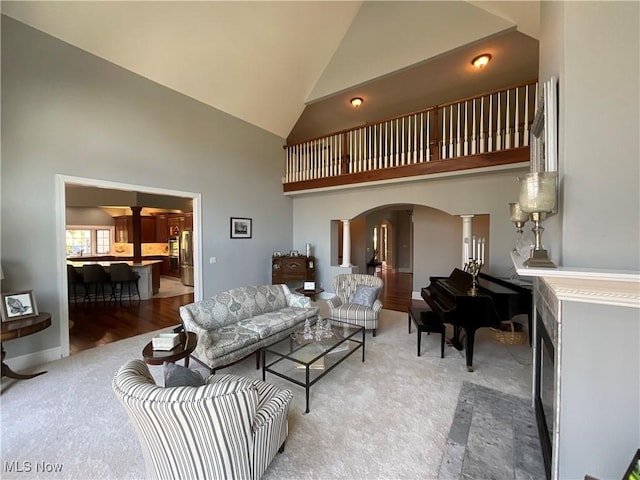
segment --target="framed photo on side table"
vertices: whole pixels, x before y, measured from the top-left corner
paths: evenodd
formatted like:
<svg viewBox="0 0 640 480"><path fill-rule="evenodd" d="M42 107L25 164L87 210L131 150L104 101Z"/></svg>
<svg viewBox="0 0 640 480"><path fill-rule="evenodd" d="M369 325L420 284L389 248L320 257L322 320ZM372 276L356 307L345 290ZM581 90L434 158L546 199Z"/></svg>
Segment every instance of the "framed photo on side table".
<svg viewBox="0 0 640 480"><path fill-rule="evenodd" d="M2 322L33 317L38 315L37 305L32 290L25 291L0 293L0 297L2 304L0 311Z"/></svg>
<svg viewBox="0 0 640 480"><path fill-rule="evenodd" d="M230 217L230 238L252 238L252 219L248 218L242 218Z"/></svg>

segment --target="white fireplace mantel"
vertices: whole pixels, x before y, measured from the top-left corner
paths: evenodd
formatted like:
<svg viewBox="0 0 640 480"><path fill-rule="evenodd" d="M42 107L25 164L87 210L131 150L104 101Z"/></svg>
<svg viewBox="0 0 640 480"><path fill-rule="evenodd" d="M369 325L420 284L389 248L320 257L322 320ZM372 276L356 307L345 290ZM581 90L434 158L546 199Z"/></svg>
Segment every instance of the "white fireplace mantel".
<svg viewBox="0 0 640 480"><path fill-rule="evenodd" d="M553 290L559 301L573 301L625 307L640 308L640 272L623 270L611 270L563 267L553 268L529 268L522 265L525 259L512 253L511 257L517 274L522 277L542 277Z"/></svg>
<svg viewBox="0 0 640 480"><path fill-rule="evenodd" d="M544 351L538 332L540 328L550 338L553 354L553 421L548 425L551 444L550 475L552 480L564 478L582 478L587 474L600 478L620 478L627 458L635 451L640 441L640 409L640 355L637 348L640 335L640 272L561 267L557 268L529 268L522 265L523 258L512 254L512 260L519 276L534 278L534 329L533 402L536 403L536 368L540 362L538 353Z"/></svg>

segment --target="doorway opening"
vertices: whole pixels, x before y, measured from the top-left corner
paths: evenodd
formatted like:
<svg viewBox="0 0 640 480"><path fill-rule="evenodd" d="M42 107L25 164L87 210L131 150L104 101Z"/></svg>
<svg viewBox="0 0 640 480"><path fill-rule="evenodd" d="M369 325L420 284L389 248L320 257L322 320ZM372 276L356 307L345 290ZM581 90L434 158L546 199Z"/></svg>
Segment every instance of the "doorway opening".
<svg viewBox="0 0 640 480"><path fill-rule="evenodd" d="M112 301L109 309L99 302L83 313L98 326L92 334L95 338L87 340L95 345L107 343L131 336L162 328L168 322L179 324L178 306L202 298L201 247L202 243L201 220L201 194L131 184L127 184L96 179L56 175L56 217L59 289L61 353L63 357L70 355L70 328L75 326L70 320L69 288L67 282L67 251L66 247L67 203L66 188L79 186L99 189L106 194L118 192L172 198L188 199L193 205L193 293L171 297L137 301L135 298L130 306L127 301L121 306L117 302L117 309ZM110 328L111 322L118 322L119 328ZM132 334L126 336L127 325ZM104 199L95 202L104 204ZM163 313L168 316L163 319Z"/></svg>

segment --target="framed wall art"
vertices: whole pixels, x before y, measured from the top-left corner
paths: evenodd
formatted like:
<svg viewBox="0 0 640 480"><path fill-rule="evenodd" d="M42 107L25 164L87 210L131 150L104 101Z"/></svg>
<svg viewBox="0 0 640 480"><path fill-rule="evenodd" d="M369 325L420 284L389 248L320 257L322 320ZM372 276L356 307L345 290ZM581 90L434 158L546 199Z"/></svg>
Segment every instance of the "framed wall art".
<svg viewBox="0 0 640 480"><path fill-rule="evenodd" d="M248 218L243 218L231 217L230 222L230 238L252 238L252 219Z"/></svg>
<svg viewBox="0 0 640 480"><path fill-rule="evenodd" d="M33 290L29 290L27 291L0 293L1 304L1 318L3 322L38 316L38 312Z"/></svg>

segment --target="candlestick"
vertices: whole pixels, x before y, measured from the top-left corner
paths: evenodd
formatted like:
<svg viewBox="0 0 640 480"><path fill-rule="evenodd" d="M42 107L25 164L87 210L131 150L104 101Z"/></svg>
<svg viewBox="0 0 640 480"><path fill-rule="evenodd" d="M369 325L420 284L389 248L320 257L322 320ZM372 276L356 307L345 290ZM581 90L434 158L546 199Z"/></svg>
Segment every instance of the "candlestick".
<svg viewBox="0 0 640 480"><path fill-rule="evenodd" d="M473 296L477 296L479 291L477 287L477 280L478 274L483 266L483 264L477 259L470 259L465 265L465 271L472 275L472 287L467 291L468 295Z"/></svg>

